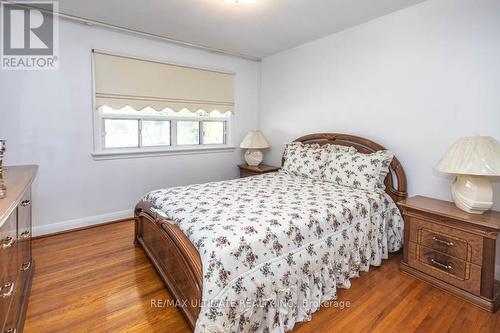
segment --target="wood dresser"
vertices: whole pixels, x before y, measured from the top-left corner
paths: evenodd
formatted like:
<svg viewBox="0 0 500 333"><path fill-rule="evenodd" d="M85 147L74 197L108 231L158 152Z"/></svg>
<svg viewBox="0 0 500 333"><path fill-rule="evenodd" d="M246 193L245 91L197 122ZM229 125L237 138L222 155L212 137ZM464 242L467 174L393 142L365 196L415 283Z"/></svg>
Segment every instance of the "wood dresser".
<svg viewBox="0 0 500 333"><path fill-rule="evenodd" d="M241 178L258 175L267 173L271 172L275 172L279 170L281 168L279 167L271 166L263 164L261 164L257 166L250 166L246 164L243 164L238 166L240 170L240 178Z"/></svg>
<svg viewBox="0 0 500 333"><path fill-rule="evenodd" d="M500 212L490 211L480 215L468 213L459 209L451 202L434 199L421 196L416 196L397 203L404 213L404 249L403 260L400 266L402 270L472 303L488 311L495 312L500 304L500 283L495 280L495 247L497 235L500 230Z"/></svg>
<svg viewBox="0 0 500 333"><path fill-rule="evenodd" d="M31 231L32 227L31 216L31 185L37 172L37 166L9 166L3 168L3 179L6 189L6 196L0 199L0 323L1 333L20 333L23 329L25 314L27 308L33 270L33 260L31 252Z"/></svg>

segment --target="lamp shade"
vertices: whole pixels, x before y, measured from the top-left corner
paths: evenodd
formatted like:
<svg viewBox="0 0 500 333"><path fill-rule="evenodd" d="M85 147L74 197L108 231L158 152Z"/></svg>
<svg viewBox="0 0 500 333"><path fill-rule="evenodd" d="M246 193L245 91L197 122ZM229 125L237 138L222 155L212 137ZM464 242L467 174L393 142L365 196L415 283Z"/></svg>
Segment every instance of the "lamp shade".
<svg viewBox="0 0 500 333"><path fill-rule="evenodd" d="M241 148L250 149L262 149L269 148L270 146L269 142L267 140L261 132L257 130L251 130L246 136L242 142L240 146Z"/></svg>
<svg viewBox="0 0 500 333"><path fill-rule="evenodd" d="M473 136L461 138L450 147L434 168L438 171L446 173L469 175L500 176L500 143L492 137L486 136Z"/></svg>

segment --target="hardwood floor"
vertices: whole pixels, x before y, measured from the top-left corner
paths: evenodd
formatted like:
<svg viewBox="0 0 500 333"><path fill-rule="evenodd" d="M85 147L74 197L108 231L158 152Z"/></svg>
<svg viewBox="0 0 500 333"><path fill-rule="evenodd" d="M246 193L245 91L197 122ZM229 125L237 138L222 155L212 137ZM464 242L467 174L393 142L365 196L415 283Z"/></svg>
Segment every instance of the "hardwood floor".
<svg viewBox="0 0 500 333"><path fill-rule="evenodd" d="M171 307L151 307L152 301L170 299L169 294L141 249L133 245L133 221L126 221L34 240L35 272L25 327L26 333L61 332L190 332L189 328L178 309ZM398 266L401 256L396 254L381 266L361 275L359 279L352 279L352 286L350 290L339 289L339 301L350 302L350 308L329 307L324 307L313 315L313 321L296 325L293 333L319 332L498 332L500 328L500 311L495 314L486 312L399 271Z"/></svg>

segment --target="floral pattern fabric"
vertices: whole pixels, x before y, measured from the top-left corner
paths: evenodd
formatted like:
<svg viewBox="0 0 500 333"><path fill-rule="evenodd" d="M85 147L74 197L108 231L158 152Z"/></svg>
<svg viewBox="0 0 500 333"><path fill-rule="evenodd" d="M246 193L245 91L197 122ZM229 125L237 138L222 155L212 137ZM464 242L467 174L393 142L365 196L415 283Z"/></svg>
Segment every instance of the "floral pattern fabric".
<svg viewBox="0 0 500 333"><path fill-rule="evenodd" d="M308 321L323 301L336 299L336 287L350 288L350 278L358 276L360 271L368 271L370 265L380 265L389 252L399 250L402 244L402 219L398 209L389 196L381 190L369 191L340 186L324 181L279 172L233 180L186 186L153 191L143 198L151 202L179 227L199 251L203 268L203 285L201 310L195 328L195 332L284 332L292 329L296 322Z"/></svg>
<svg viewBox="0 0 500 333"><path fill-rule="evenodd" d="M389 166L394 156L392 152L385 150L369 154L359 153L357 152L353 154L349 153L339 152L331 154L327 162L323 172L323 179L327 181L331 181L344 186L368 190L385 189L384 180L389 171Z"/></svg>
<svg viewBox="0 0 500 333"><path fill-rule="evenodd" d="M356 152L355 148L346 146L334 145L328 144L324 145L314 144L303 144L300 142L292 142L287 144L285 148L283 170L288 173L300 176L315 178L321 178L328 158L331 153L345 152L346 153L352 153Z"/></svg>

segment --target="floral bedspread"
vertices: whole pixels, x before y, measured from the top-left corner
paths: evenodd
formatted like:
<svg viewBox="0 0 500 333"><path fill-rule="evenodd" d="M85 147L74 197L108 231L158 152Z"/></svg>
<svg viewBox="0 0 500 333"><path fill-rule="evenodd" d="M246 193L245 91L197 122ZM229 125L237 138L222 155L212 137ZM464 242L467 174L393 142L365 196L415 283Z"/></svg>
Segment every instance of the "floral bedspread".
<svg viewBox="0 0 500 333"><path fill-rule="evenodd" d="M310 320L313 312L317 310L322 302L335 299L337 287L350 288L350 277L357 277L360 271L368 271L370 265L380 265L390 252L401 249L403 221L399 211L390 197L382 190L370 191L343 187L329 182L278 172L240 179L178 187L153 191L147 194L143 199L151 202L178 225L199 251L203 267L203 290L201 311L196 324L195 332L282 332L291 330L296 322Z"/></svg>

